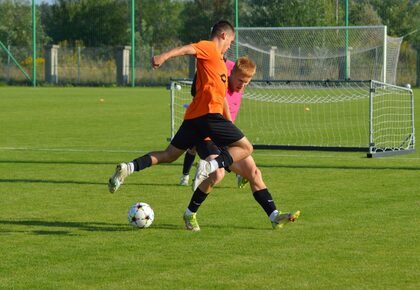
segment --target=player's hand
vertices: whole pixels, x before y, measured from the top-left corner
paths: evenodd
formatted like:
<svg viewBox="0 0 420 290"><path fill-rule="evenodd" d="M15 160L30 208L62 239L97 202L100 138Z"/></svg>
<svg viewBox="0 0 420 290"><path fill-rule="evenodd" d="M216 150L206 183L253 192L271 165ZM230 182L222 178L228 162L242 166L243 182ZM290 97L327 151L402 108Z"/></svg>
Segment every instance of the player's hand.
<svg viewBox="0 0 420 290"><path fill-rule="evenodd" d="M164 59L161 55L156 55L158 56L153 56L151 59L151 65L153 69L157 69L158 68L162 65L165 60Z"/></svg>

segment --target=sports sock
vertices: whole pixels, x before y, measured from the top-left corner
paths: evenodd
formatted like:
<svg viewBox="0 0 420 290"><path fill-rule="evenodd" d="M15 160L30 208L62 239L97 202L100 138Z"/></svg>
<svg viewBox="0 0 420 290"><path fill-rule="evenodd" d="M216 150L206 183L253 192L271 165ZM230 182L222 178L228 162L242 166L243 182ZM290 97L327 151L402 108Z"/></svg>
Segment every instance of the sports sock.
<svg viewBox="0 0 420 290"><path fill-rule="evenodd" d="M276 210L276 206L270 193L267 188L260 190L253 193L255 199L261 206L264 210L266 212L267 216L269 216L273 213L272 212Z"/></svg>
<svg viewBox="0 0 420 290"><path fill-rule="evenodd" d="M134 163L132 162L130 162L126 165L128 166L128 170L129 174L132 174L134 171Z"/></svg>
<svg viewBox="0 0 420 290"><path fill-rule="evenodd" d="M197 212L197 211L200 206L204 201L208 195L200 190L198 187L194 193L188 206L188 209L193 213Z"/></svg>
<svg viewBox="0 0 420 290"><path fill-rule="evenodd" d="M195 158L195 154L192 154L187 151L185 154L183 166L183 175L189 175L189 173L190 171Z"/></svg>
<svg viewBox="0 0 420 290"><path fill-rule="evenodd" d="M279 212L278 210L274 210L269 216L269 218L273 223L275 220L275 219L277 216Z"/></svg>
<svg viewBox="0 0 420 290"><path fill-rule="evenodd" d="M218 164L218 168L229 168L231 164L232 166L233 160L233 159L229 152L225 149L222 149L218 157L215 158L215 160Z"/></svg>
<svg viewBox="0 0 420 290"><path fill-rule="evenodd" d="M191 211L187 208L185 211L185 213L188 217L189 216L195 213Z"/></svg>
<svg viewBox="0 0 420 290"><path fill-rule="evenodd" d="M152 164L151 156L148 154L145 155L140 157L132 161L132 162L134 165L134 171L139 171L151 166Z"/></svg>

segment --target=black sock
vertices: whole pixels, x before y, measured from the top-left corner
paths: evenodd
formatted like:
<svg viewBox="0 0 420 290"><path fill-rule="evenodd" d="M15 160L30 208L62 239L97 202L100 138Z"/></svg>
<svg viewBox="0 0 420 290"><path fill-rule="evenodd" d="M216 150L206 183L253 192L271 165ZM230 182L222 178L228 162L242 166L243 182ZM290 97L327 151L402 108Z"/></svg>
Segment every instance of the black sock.
<svg viewBox="0 0 420 290"><path fill-rule="evenodd" d="M255 199L261 206L269 217L274 210L276 210L276 206L274 202L272 197L267 188L266 189L260 190L253 193Z"/></svg>
<svg viewBox="0 0 420 290"><path fill-rule="evenodd" d="M195 154L192 154L187 151L185 154L185 156L183 166L183 174L188 176L190 171L195 158Z"/></svg>
<svg viewBox="0 0 420 290"><path fill-rule="evenodd" d="M228 153L227 149L222 149L218 157L215 158L219 166L219 168L229 168L231 164L232 166L233 160L233 159L229 152Z"/></svg>
<svg viewBox="0 0 420 290"><path fill-rule="evenodd" d="M134 165L134 171L139 171L151 166L152 164L151 156L148 154L145 155L140 157L132 161Z"/></svg>
<svg viewBox="0 0 420 290"><path fill-rule="evenodd" d="M201 189L197 188L192 197L190 202L188 206L188 209L192 212L197 212L197 211L200 206L204 201L208 195L200 190Z"/></svg>

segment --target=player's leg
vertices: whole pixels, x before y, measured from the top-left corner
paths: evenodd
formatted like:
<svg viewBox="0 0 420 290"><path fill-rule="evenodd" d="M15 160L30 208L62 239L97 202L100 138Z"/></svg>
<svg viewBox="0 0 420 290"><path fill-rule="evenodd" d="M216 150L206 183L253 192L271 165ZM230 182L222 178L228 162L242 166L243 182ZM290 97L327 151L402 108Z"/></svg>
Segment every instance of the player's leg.
<svg viewBox="0 0 420 290"><path fill-rule="evenodd" d="M223 178L225 172L223 168L219 168L219 169L209 175L209 178L202 182L199 187L194 190L189 204L183 216L186 227L186 229L193 231L199 231L200 229L197 221L196 214L199 208L206 199L213 188L215 184L219 183ZM196 147L200 158L208 158L208 159L216 157L220 153L219 149L215 146L213 142L208 140L209 141L203 141L198 143Z"/></svg>
<svg viewBox="0 0 420 290"><path fill-rule="evenodd" d="M249 180L250 185L252 193L253 192L258 191L263 189L267 187L266 186L262 178L262 176L261 172L257 166L256 165L254 160L252 156L248 156L248 157L240 161L233 163L229 168L229 169L238 174Z"/></svg>
<svg viewBox="0 0 420 290"><path fill-rule="evenodd" d="M197 220L197 212L200 207L204 202L209 195L215 185L219 183L224 177L225 171L223 168L219 168L219 169L211 173L207 179L201 183L199 187L195 190L192 196L188 206L184 213L184 216L183 216L187 230L196 231L200 230Z"/></svg>
<svg viewBox="0 0 420 290"><path fill-rule="evenodd" d="M189 178L189 174L192 166L195 159L196 154L195 147L190 149L189 149L185 152L183 164L182 174L179 185L186 186L188 186Z"/></svg>
<svg viewBox="0 0 420 290"><path fill-rule="evenodd" d="M223 148L227 145L227 149L221 149L220 153L217 157L206 162L199 162L194 182L194 189L196 189L203 180L207 179L210 173L213 172L219 168L227 168L234 162L245 158L251 154L253 150L252 144L249 141L239 129L232 122L227 120L221 114L209 114L202 118L198 118L197 125L200 125L205 128L204 131L216 145Z"/></svg>
<svg viewBox="0 0 420 290"><path fill-rule="evenodd" d="M117 190L124 181L126 177L137 171L143 170L151 166L156 165L160 163L170 163L176 160L183 154L185 150L177 148L171 144L163 151L157 151L151 152L135 159L130 162L126 163L121 163L117 165L114 173L109 180L108 185L109 190L112 194Z"/></svg>
<svg viewBox="0 0 420 290"><path fill-rule="evenodd" d="M227 149L229 153L232 157L233 162L231 163L236 162L242 160L251 155L253 151L253 146L245 136L244 137L237 141L228 145L228 149Z"/></svg>
<svg viewBox="0 0 420 290"><path fill-rule="evenodd" d="M108 184L108 188L111 193L114 193L124 181L126 177L136 171L140 171L154 165L161 163L170 163L176 160L189 148L196 143L197 138L192 134L192 130L190 130L190 124L184 121L169 145L164 151L157 151L151 152L133 160L133 161L126 163L121 163L117 165L114 174L109 179Z"/></svg>
<svg viewBox="0 0 420 290"><path fill-rule="evenodd" d="M287 223L295 221L300 215L300 211L289 213L282 213L278 211L276 205L272 196L264 182L262 176L261 172L255 163L254 159L250 156L240 161L233 163L230 168L234 172L240 175L249 180L251 190L255 199L260 205L266 213L270 220L274 229L281 228Z"/></svg>

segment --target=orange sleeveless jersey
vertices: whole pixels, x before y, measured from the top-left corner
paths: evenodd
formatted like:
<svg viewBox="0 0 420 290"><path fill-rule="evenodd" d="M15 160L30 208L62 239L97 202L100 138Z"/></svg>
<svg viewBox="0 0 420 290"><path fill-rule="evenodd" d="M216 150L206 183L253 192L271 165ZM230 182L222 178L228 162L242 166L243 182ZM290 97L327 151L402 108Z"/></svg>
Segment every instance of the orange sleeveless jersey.
<svg viewBox="0 0 420 290"><path fill-rule="evenodd" d="M226 66L221 53L216 47L215 43L211 41L200 41L200 42L192 44L196 51L197 65L196 95L186 111L184 119L192 119L211 113L218 113L223 114L224 100L227 92L228 82L228 75Z"/></svg>

